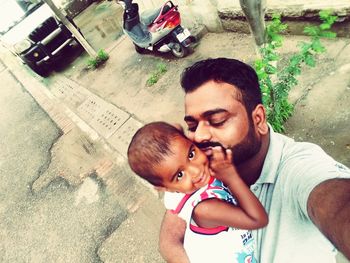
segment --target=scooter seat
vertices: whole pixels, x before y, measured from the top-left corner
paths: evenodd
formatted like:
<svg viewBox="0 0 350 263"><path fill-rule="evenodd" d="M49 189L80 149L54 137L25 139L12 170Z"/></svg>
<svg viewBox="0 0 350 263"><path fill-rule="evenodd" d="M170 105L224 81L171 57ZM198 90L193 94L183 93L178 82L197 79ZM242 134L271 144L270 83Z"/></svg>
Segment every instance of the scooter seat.
<svg viewBox="0 0 350 263"><path fill-rule="evenodd" d="M151 25L158 16L160 14L161 8L154 10L145 10L141 15L141 22L147 26Z"/></svg>

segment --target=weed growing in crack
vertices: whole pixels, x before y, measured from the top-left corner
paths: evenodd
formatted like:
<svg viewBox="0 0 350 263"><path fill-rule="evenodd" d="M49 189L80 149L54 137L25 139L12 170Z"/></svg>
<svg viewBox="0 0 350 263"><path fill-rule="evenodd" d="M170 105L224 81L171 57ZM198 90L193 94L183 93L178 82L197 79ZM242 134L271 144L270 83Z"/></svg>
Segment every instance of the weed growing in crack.
<svg viewBox="0 0 350 263"><path fill-rule="evenodd" d="M147 86L151 86L157 83L158 81L161 77L163 75L167 72L167 69L166 64L162 63L158 63L160 64L157 64L157 68L156 69L150 76L147 80L146 83Z"/></svg>
<svg viewBox="0 0 350 263"><path fill-rule="evenodd" d="M100 65L104 64L107 59L108 61L109 55L102 49L100 49L97 53L96 57L92 58L92 57L89 58L87 62L87 67L91 69L95 69L99 67Z"/></svg>

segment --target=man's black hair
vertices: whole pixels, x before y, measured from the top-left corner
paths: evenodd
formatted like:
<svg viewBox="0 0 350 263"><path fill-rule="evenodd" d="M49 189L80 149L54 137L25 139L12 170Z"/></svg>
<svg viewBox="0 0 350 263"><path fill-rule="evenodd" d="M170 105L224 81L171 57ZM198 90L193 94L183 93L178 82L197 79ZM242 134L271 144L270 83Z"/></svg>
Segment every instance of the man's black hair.
<svg viewBox="0 0 350 263"><path fill-rule="evenodd" d="M162 179L153 168L164 160L164 157L173 154L170 148L173 139L178 136L185 136L182 132L170 124L163 122L153 122L148 124L147 124L138 130L134 135L128 147L128 161L131 168L135 173L146 180L154 186L163 186Z"/></svg>
<svg viewBox="0 0 350 263"><path fill-rule="evenodd" d="M262 103L262 97L257 75L254 69L250 66L236 59L222 58L210 59L199 61L184 70L181 76L181 85L185 93L190 93L203 84L211 80L219 83L224 82L235 86L242 95L238 98L246 108L247 112L250 113L254 110L257 105Z"/></svg>

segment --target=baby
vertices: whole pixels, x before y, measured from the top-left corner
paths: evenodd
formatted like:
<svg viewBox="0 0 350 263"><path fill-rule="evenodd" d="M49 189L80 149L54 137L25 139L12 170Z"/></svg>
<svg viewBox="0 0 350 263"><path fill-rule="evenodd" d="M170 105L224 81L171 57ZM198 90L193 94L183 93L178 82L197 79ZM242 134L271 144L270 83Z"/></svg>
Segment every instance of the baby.
<svg viewBox="0 0 350 263"><path fill-rule="evenodd" d="M232 163L232 151L219 146L212 149L212 154L209 159L193 142L186 138L182 131L164 122L153 122L142 127L134 135L128 149L128 159L131 169L138 175L154 185L157 190L166 192L164 198L166 207L186 221L186 230L185 234L184 247L191 262L234 262L245 263L257 262L254 256L254 241L250 230L265 227L268 222L268 217L262 205L240 177Z"/></svg>

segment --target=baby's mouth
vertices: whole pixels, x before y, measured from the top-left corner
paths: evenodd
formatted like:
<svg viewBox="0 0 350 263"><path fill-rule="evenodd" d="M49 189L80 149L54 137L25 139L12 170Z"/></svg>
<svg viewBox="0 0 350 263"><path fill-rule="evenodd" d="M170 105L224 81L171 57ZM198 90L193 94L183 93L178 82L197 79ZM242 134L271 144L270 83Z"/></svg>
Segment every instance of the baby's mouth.
<svg viewBox="0 0 350 263"><path fill-rule="evenodd" d="M204 170L203 172L196 182L193 184L202 184L206 179L207 178L206 173Z"/></svg>

